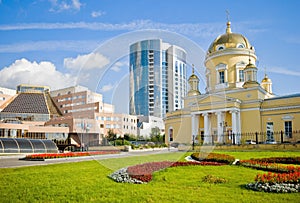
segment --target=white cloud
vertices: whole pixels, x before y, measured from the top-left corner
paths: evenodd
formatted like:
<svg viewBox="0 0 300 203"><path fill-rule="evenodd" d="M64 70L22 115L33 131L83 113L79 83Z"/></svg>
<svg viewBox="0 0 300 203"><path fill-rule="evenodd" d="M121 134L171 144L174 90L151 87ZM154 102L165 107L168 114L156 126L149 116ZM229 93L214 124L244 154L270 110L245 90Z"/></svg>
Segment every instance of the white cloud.
<svg viewBox="0 0 300 203"><path fill-rule="evenodd" d="M76 79L69 74L64 74L56 70L55 65L47 61L43 61L39 63L35 62L31 62L23 58L24 59L17 60L9 66L4 68L0 71L0 82L1 86L9 87L10 88L14 88L20 84L26 84L45 85L50 86L52 90L58 89L63 87L70 86L75 84Z"/></svg>
<svg viewBox="0 0 300 203"><path fill-rule="evenodd" d="M102 86L102 88L100 90L100 92L107 92L113 89L114 87L114 85L110 84L109 84Z"/></svg>
<svg viewBox="0 0 300 203"><path fill-rule="evenodd" d="M79 0L49 0L51 4L52 7L50 9L51 12L60 12L68 10L74 10L79 11L82 5Z"/></svg>
<svg viewBox="0 0 300 203"><path fill-rule="evenodd" d="M83 52L90 52L95 49L100 42L98 41L89 40L75 41L69 40L63 41L57 40L59 41L42 41L30 42L18 43L12 44L0 45L0 53L14 53L30 51L37 51L41 50L46 51L55 51L59 50L70 51L79 50L79 49Z"/></svg>
<svg viewBox="0 0 300 203"><path fill-rule="evenodd" d="M273 67L269 69L268 68L268 72L278 73L281 74L293 76L300 76L300 72L298 71L296 71L284 68L278 67Z"/></svg>
<svg viewBox="0 0 300 203"><path fill-rule="evenodd" d="M66 68L73 69L80 69L82 68L86 70L89 69L96 69L96 68L100 69L107 65L110 62L108 58L99 53L94 53L94 52L89 54L83 55L79 55L75 58L65 58L64 61L64 65Z"/></svg>
<svg viewBox="0 0 300 203"><path fill-rule="evenodd" d="M95 18L102 16L106 14L106 12L102 11L93 11L91 14L92 17Z"/></svg>
<svg viewBox="0 0 300 203"><path fill-rule="evenodd" d="M113 65L111 68L113 71L118 72L122 69L120 67L125 65L125 64L121 62L117 62L114 64Z"/></svg>
<svg viewBox="0 0 300 203"><path fill-rule="evenodd" d="M4 31L9 30L29 30L36 29L40 30L49 29L87 29L91 30L114 31L120 31L125 30L130 31L148 29L160 29L175 32L192 36L209 37L214 37L224 32L224 23L198 23L168 24L156 22L149 20L137 20L127 23L120 23L116 24L95 22L91 23L86 22L66 23L30 23L11 25L1 25L0 30Z"/></svg>

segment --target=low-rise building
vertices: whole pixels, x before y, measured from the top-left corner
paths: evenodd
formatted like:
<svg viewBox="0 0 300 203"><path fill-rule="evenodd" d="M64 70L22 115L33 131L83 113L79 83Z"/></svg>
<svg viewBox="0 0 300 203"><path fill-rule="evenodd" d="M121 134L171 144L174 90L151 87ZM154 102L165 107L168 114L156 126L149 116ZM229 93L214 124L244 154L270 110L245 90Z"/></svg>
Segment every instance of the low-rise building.
<svg viewBox="0 0 300 203"><path fill-rule="evenodd" d="M91 91L87 88L82 86L74 86L58 90L52 91L51 94L54 101L59 108L63 115L62 117L53 119L47 123L54 126L61 125L69 126L70 135L78 136L85 146L90 146L101 145L103 140L111 129L119 138L127 134L137 136L137 117L126 114L119 114L114 112L114 105L105 103L104 104L102 95Z"/></svg>
<svg viewBox="0 0 300 203"><path fill-rule="evenodd" d="M14 95L4 103L2 105L2 109L0 113L0 138L16 138L39 139L47 139L55 141L65 142L68 138L69 128L65 126L53 126L47 125L47 122L52 119L62 116L61 112L59 110L56 106L51 97L48 90L43 90L43 86L22 85L23 89L18 88L17 94ZM29 91L31 87L33 91ZM37 92L37 88L39 89Z"/></svg>

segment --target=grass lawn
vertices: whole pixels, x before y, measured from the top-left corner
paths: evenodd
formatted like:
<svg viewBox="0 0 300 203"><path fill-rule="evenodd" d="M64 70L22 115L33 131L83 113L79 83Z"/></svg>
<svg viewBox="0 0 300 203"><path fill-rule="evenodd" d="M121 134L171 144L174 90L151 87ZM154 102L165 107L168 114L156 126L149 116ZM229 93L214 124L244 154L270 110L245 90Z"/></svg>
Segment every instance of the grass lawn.
<svg viewBox="0 0 300 203"><path fill-rule="evenodd" d="M117 183L106 177L115 170L130 165L154 161L183 159L184 153L180 153L165 154L105 160L50 165L7 169L0 169L0 202L299 202L299 193L283 194L275 194L260 192L256 192L243 188L246 183L253 182L256 174L261 172L256 170L235 166L194 166L170 168L154 173L154 180L147 184L139 185L121 183ZM218 151L216 152L232 155L239 159L257 158L275 156L299 156L299 152L252 152L234 152ZM208 174L228 179L228 183L218 184L203 183L201 179Z"/></svg>

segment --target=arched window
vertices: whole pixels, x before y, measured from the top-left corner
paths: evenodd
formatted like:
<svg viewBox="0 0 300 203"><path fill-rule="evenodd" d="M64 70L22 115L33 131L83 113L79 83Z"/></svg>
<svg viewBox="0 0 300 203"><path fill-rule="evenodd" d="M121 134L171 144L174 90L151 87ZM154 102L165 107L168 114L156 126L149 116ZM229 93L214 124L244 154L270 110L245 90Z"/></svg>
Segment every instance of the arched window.
<svg viewBox="0 0 300 203"><path fill-rule="evenodd" d="M238 43L237 46L237 48L245 48L245 45L242 43Z"/></svg>
<svg viewBox="0 0 300 203"><path fill-rule="evenodd" d="M217 45L216 50L219 51L226 49L225 48L225 47L222 43L221 45Z"/></svg>

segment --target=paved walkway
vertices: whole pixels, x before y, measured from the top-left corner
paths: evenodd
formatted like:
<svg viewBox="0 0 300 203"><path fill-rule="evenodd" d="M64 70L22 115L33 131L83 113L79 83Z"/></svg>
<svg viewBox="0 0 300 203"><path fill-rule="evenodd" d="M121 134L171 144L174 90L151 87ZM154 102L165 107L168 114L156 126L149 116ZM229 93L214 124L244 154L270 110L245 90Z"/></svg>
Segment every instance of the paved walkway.
<svg viewBox="0 0 300 203"><path fill-rule="evenodd" d="M178 149L172 148L170 150L166 149L156 150L141 150L126 152L122 152L118 154L96 155L97 156L76 157L64 158L52 159L48 159L44 161L31 161L19 160L19 158L21 158L25 157L25 154L6 156L0 156L0 168L11 168L22 167L33 166L42 165L55 164L64 163L77 162L84 161L99 160L115 158L120 158L134 156L138 156L156 154L169 153L173 153L178 151Z"/></svg>

